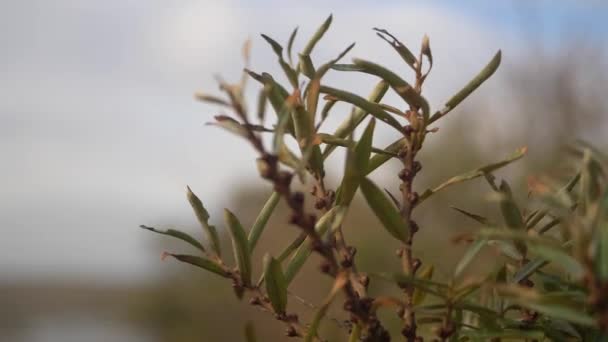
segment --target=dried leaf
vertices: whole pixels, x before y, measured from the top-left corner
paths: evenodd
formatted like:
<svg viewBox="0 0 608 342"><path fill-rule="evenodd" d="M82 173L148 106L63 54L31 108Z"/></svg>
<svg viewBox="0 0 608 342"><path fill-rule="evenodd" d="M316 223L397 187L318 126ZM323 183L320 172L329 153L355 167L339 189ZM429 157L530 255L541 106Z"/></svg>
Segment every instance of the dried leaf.
<svg viewBox="0 0 608 342"><path fill-rule="evenodd" d="M382 29L374 28L375 31L377 31L377 35L391 45L399 54L402 58L411 68L415 70L417 64L417 60L413 53L402 43L396 38L386 30ZM386 34L389 38L385 37Z"/></svg>

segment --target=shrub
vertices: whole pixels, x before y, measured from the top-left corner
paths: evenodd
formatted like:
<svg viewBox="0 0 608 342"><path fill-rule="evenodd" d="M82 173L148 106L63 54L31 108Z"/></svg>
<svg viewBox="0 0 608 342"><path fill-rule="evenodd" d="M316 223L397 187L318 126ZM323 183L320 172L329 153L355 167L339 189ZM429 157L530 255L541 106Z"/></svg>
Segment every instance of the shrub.
<svg viewBox="0 0 608 342"><path fill-rule="evenodd" d="M350 45L334 59L324 64L313 63L310 55L332 23L331 15L315 33L295 60L292 49L297 30L293 31L286 48L266 35L261 35L277 55L279 64L289 83L290 92L269 74L245 69L240 83L231 84L218 80L223 97L197 93L198 99L230 109L234 115L218 115L212 124L240 136L255 149L260 177L272 184L274 190L247 232L236 215L226 208L224 218L231 240L235 266L230 265L221 248L219 234L201 200L188 187L187 197L206 235L207 245L184 232L141 226L151 231L183 240L200 251L197 255L164 254L230 280L237 298L248 297L250 304L272 314L287 327L287 336L302 338L307 341L324 340L318 330L330 306L339 298L343 298L344 318L349 341L390 341L391 336L377 315L378 309L393 309L402 321L401 334L409 341L420 341L424 338L445 341L520 339L525 340L567 340L602 341L608 339L608 194L606 183L607 158L587 145L580 143L571 150L578 169L564 186L558 186L555 181L532 180L527 208L516 202L507 181L495 179L493 172L525 156L526 148L520 148L506 158L451 178L433 188L417 193L413 182L423 167L417 157L428 137L437 132L436 123L454 109L497 70L502 55L499 50L482 71L434 113L422 93L423 85L434 63L428 36L423 38L419 53L415 54L386 30L374 29L399 55L416 75L411 84L394 72L374 62L354 58L351 64L339 64L355 44ZM454 207L459 212L477 222L481 227L473 233L457 236L455 240L471 243L450 278L443 282L433 278L433 266L417 258L412 251L419 225L414 218L415 208L443 189L477 178L486 180L503 217L499 220L488 218ZM363 270L356 267L356 248L346 243L343 221L358 189L381 224L377 234L388 234L401 243L398 253L402 271L394 274L380 268ZM323 301L315 305L316 312L311 322L301 322L297 314L290 312L288 288L312 252L321 256L320 272L333 279L333 286ZM282 199L290 209L289 224L300 231L298 238L288 243L280 255L265 255L263 273L254 278L252 254L273 212ZM321 82L329 71L364 73L380 79L368 99ZM381 188L367 176L393 158L402 162L402 168L398 175L399 197ZM326 183L324 160L340 147L347 152L341 180L335 191ZM351 114L332 134L320 133L320 128L338 101L354 105ZM470 264L488 245L500 252L491 273L470 275ZM385 148L373 147L373 137L377 121L394 129L396 141ZM261 85L255 115L251 115L244 99L245 83L250 77ZM399 296L368 291L371 281L389 281L401 290ZM381 102L390 87L404 101L403 110ZM265 127L267 103L272 108L274 125ZM310 189L310 199L292 185L298 181ZM253 329L249 325L245 331L248 341L255 340ZM296 140L298 152L285 142L290 136ZM356 139L353 132L359 125L365 125L363 133ZM263 135L272 135L271 145L263 139Z"/></svg>

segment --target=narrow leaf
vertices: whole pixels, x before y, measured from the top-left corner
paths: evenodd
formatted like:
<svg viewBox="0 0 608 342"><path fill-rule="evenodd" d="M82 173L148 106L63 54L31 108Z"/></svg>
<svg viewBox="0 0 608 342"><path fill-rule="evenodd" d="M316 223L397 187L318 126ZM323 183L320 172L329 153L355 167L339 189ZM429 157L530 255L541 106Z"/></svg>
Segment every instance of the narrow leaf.
<svg viewBox="0 0 608 342"><path fill-rule="evenodd" d="M385 29L374 28L375 31L377 31L377 35L391 45L408 65L415 70L416 68L417 60L413 53L402 43ZM389 38L385 37L388 36Z"/></svg>
<svg viewBox="0 0 608 342"><path fill-rule="evenodd" d="M448 100L444 108L434 114L430 119L429 124L444 116L457 106L490 77L491 77L498 68L501 61L501 51L499 50L487 65L483 68L481 72L456 94Z"/></svg>
<svg viewBox="0 0 608 342"><path fill-rule="evenodd" d="M199 222L207 234L208 239L211 241L212 247L218 257L221 255L221 249L220 245L219 236L215 227L215 226L209 224L209 215L207 211L203 205L200 199L191 191L190 187L187 187L187 197L190 204Z"/></svg>
<svg viewBox="0 0 608 342"><path fill-rule="evenodd" d="M353 130L364 120L368 113L368 112L361 108L357 107L350 117L347 117L334 132L333 136L339 138L345 138L352 133ZM384 81L380 81L374 88L368 97L366 101L373 103L378 103L386 93L388 89L389 85ZM326 158L330 155L335 148L329 145L323 152L323 157Z"/></svg>
<svg viewBox="0 0 608 342"><path fill-rule="evenodd" d="M329 28L331 24L333 17L331 14L317 30L313 36L311 38L303 50L302 54L309 55L313 50L316 45L327 31Z"/></svg>
<svg viewBox="0 0 608 342"><path fill-rule="evenodd" d="M239 271L244 285L249 286L251 283L251 269L252 269L248 242L246 234L238 218L231 212L227 209L224 209L224 217L230 232L231 236L234 255L237 265Z"/></svg>
<svg viewBox="0 0 608 342"><path fill-rule="evenodd" d="M454 206L449 207L453 209L470 218L483 225L494 226L488 219L484 217L467 211L463 209L458 208Z"/></svg>
<svg viewBox="0 0 608 342"><path fill-rule="evenodd" d="M269 219L276 207L279 202L280 198L280 194L274 191L267 200L255 221L249 233L248 240L249 248L252 253L258 241L264 230Z"/></svg>
<svg viewBox="0 0 608 342"><path fill-rule="evenodd" d="M352 149L348 149L343 179L340 187L340 191L336 199L336 203L340 205L349 205L353 198L359 186L360 180L364 176L362 171L367 169L367 166L371 152L371 146L373 138L373 133L375 126L375 120L371 120L359 141Z"/></svg>
<svg viewBox="0 0 608 342"><path fill-rule="evenodd" d="M267 254L264 258L264 272L266 291L272 306L276 313L281 314L285 312L287 301L287 282L283 273L279 262Z"/></svg>
<svg viewBox="0 0 608 342"><path fill-rule="evenodd" d="M179 254L173 254L169 253L165 255L168 255L180 261L199 267L223 277L228 277L229 275L227 271L226 271L219 265L217 263L206 258L196 256Z"/></svg>
<svg viewBox="0 0 608 342"><path fill-rule="evenodd" d="M292 53L293 44L295 40L298 31L298 27L296 27L292 32L289 38L287 46L287 53L290 64L294 65L293 64Z"/></svg>
<svg viewBox="0 0 608 342"><path fill-rule="evenodd" d="M419 203L426 199L435 193L449 186L473 179L483 176L503 167L519 159L525 155L527 151L527 147L522 147L510 156L504 160L495 163L489 164L479 168L451 178L446 181L433 189L429 189L424 192L420 197Z"/></svg>
<svg viewBox="0 0 608 342"><path fill-rule="evenodd" d="M156 233L173 237L181 240L186 242L195 247L205 253L205 249L201 243L197 240L188 234L187 233L172 229L163 230L159 230L155 228L143 225L140 225L140 228L148 230Z"/></svg>
<svg viewBox="0 0 608 342"><path fill-rule="evenodd" d="M416 277L424 280L428 280L432 279L434 269L433 265L425 265L421 270L417 272ZM412 301L414 306L417 306L423 303L426 296L426 292L416 288L413 293L413 297Z"/></svg>
<svg viewBox="0 0 608 342"><path fill-rule="evenodd" d="M472 262L475 257L487 243L486 239L481 238L476 240L467 250L455 268L454 277L458 277L467 266Z"/></svg>
<svg viewBox="0 0 608 342"><path fill-rule="evenodd" d="M414 107L421 109L426 122L428 121L430 109L427 101L419 94L416 91L410 84L393 72L380 65L367 61L359 59L354 59L353 61L355 65L363 68L363 72L377 76L386 81L405 102Z"/></svg>
<svg viewBox="0 0 608 342"><path fill-rule="evenodd" d="M403 242L407 241L410 231L409 222L405 222L395 207L378 186L366 177L361 179L360 187L365 198L368 204L374 213L381 222L386 230L394 237Z"/></svg>
<svg viewBox="0 0 608 342"><path fill-rule="evenodd" d="M350 103L360 108L374 116L378 119L388 124L400 132L401 132L402 126L394 117L383 110L381 106L376 103L371 102L359 96L349 92L325 86L321 86L320 91L323 93L329 94L337 98L342 101ZM354 121L356 127L358 123L355 116Z"/></svg>

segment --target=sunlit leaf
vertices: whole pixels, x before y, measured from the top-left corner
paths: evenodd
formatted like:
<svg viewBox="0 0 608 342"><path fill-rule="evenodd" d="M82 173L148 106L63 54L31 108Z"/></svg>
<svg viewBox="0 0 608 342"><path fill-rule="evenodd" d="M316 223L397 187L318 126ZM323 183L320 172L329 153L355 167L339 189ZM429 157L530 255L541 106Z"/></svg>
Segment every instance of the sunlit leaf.
<svg viewBox="0 0 608 342"><path fill-rule="evenodd" d="M444 108L434 114L429 120L429 124L444 116L457 106L490 77L491 77L498 68L501 61L501 51L499 50L491 60L481 71L478 75L474 78L463 88L451 98L447 102Z"/></svg>

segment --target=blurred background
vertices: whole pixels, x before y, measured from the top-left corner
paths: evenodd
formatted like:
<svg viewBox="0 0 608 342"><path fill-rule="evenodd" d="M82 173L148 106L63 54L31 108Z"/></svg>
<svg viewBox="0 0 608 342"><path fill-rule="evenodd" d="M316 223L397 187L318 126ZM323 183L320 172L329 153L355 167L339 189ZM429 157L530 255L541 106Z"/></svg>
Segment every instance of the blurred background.
<svg viewBox="0 0 608 342"><path fill-rule="evenodd" d="M350 55L380 62L412 79L407 67L387 44L376 37L371 27L385 27L416 52L424 33L429 35L436 63L423 92L436 109L484 66L499 47L503 52L503 63L497 74L456 110L436 124L440 132L431 136L420 158L424 171L415 186L420 192L450 176L502 158L521 146L528 145L528 156L496 175L509 179L523 205L526 201L528 176L563 175L569 171L562 162L566 145L582 138L605 151L607 142L608 6L599 1L336 1L291 2L270 0L131 1L11 0L0 3L0 186L0 341L241 341L244 322L254 320L261 340L283 340L283 327L271 317L235 299L228 282L174 261L160 261L161 251L186 252L187 248L137 228L139 224L180 228L198 237L202 235L184 195L189 184L209 208L212 223L222 227L222 208L228 207L249 227L272 189L256 177L255 154L243 141L205 124L219 109L194 101L192 94L199 90L215 92L214 74L236 81L242 68L241 45L249 37L252 41L252 70L272 72L282 81L275 57L258 33L265 33L285 44L293 27L300 27L294 50L298 51L329 13L334 13L333 26L312 54L315 61L327 61L353 41L358 43ZM481 180L448 189L422 206L415 216L422 229L417 238L415 254L435 266L438 277L447 277L464 247L451 243L451 237L475 227L448 207L452 205L496 218L496 206L484 200L489 189ZM348 241L358 247L358 266L365 271L380 266L388 270L398 266L392 251L396 246L379 226L367 206L357 197L346 224ZM319 260L311 259L291 289L313 303L324 296L331 284L315 270ZM286 224L286 210L277 210L257 250L278 253L297 232ZM327 83L366 95L375 83L373 78L335 73L328 74ZM372 176L389 189L397 191L398 163L394 162ZM329 160L328 182L334 190L344 162L342 150ZM350 112L347 106L336 107L323 130L329 132ZM380 130L373 145L384 146L397 138L391 130ZM311 313L308 307L293 303L305 320ZM253 105L258 89L251 81L249 96ZM391 94L386 103L399 104Z"/></svg>

